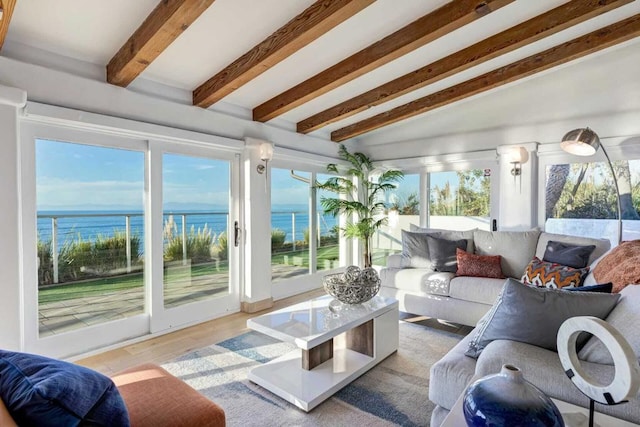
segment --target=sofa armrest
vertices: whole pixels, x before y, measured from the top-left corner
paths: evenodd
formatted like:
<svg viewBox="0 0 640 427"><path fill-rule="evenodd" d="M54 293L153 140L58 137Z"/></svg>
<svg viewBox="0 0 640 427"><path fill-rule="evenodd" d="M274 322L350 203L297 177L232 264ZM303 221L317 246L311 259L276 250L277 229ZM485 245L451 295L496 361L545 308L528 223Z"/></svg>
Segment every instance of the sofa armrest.
<svg viewBox="0 0 640 427"><path fill-rule="evenodd" d="M402 268L406 266L403 263L403 259L402 254L396 253L398 254L392 254L388 255L387 262L387 267L390 268Z"/></svg>

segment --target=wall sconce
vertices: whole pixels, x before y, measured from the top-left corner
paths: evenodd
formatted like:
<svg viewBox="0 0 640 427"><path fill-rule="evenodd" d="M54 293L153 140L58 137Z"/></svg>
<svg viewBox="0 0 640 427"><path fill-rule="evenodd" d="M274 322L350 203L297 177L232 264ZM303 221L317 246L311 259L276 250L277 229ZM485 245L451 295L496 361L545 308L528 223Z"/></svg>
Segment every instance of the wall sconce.
<svg viewBox="0 0 640 427"><path fill-rule="evenodd" d="M521 176L522 172L522 165L528 162L529 156L528 151L523 147L515 147L509 152L508 157L509 162L512 165L511 174L514 178L514 185L516 184L517 178ZM520 193L522 190L522 182L520 178Z"/></svg>
<svg viewBox="0 0 640 427"><path fill-rule="evenodd" d="M260 174L266 173L268 162L272 160L273 156L273 144L264 142L259 145L260 160L264 162L264 164L257 164L257 172Z"/></svg>

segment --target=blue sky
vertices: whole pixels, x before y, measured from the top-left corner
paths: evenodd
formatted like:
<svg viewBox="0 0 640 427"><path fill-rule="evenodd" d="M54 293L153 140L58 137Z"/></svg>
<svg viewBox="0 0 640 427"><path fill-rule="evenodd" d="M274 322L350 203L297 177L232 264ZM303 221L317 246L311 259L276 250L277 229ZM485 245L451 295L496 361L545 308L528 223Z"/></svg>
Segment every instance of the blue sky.
<svg viewBox="0 0 640 427"><path fill-rule="evenodd" d="M53 141L36 140L37 210L142 210L144 201L144 152ZM227 209L229 196L229 163L224 161L170 154L164 154L163 159L163 200L165 209ZM272 205L306 205L309 197L308 185L292 178L288 169L271 168ZM412 193L419 191L419 174L408 174L399 185L397 193L405 198ZM442 186L446 180L457 183L456 172L440 172L432 174L431 184ZM322 182L329 176L319 173L318 178ZM301 176L309 177L309 173L297 172Z"/></svg>
<svg viewBox="0 0 640 427"><path fill-rule="evenodd" d="M144 153L141 152L52 141L36 140L36 162L37 206L38 210L87 210L112 209L142 210L144 201ZM200 158L165 154L163 160L163 199L166 208L185 209L190 205L195 209L217 206L227 208L229 195L229 162Z"/></svg>

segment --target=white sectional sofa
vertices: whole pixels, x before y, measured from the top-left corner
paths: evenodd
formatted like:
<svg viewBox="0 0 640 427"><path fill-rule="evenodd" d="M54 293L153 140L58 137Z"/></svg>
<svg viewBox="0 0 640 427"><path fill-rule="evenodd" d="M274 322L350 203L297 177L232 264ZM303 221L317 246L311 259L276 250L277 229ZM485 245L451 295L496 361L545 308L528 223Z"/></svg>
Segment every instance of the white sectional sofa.
<svg viewBox="0 0 640 427"><path fill-rule="evenodd" d="M411 268L407 253L389 255L387 266L380 271L381 283L380 295L399 299L401 311L440 319L471 326L475 326L478 321L490 308L496 299L505 281L501 279L478 277L457 277L455 273L437 272L428 266L421 268ZM611 248L609 240L562 235L543 232L538 230L520 231L493 231L471 230L463 232L425 229L413 227L414 232L429 234L450 240L468 239L467 251L482 255L500 255L504 276L520 279L525 269L534 256L542 259L549 240L578 245L596 245L589 258L589 265Z"/></svg>
<svg viewBox="0 0 640 427"><path fill-rule="evenodd" d="M503 339L493 341L488 344L477 359L465 355L471 340L476 336L477 328L471 332L430 369L429 390L429 398L436 406L433 412L430 425L434 427L440 426L450 410L474 377L478 378L499 372L503 364L511 364L521 369L523 376L550 397L588 408L589 404L588 398L580 392L566 375L556 352L548 349L518 341ZM629 285L620 292L620 299L605 320L620 332L628 341L640 363L640 334L637 326L640 321L640 285ZM610 384L615 371L610 355L595 337L589 340L578 353L582 368L594 379L604 385ZM626 403L612 406L597 404L595 410L640 425L640 395L636 395ZM596 424L598 420L597 414L595 418Z"/></svg>

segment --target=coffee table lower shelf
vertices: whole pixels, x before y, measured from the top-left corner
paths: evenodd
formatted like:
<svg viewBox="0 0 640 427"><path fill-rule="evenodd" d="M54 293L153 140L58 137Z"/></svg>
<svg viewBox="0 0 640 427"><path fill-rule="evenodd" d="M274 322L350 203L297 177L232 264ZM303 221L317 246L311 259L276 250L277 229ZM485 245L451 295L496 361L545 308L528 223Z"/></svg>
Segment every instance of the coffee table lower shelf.
<svg viewBox="0 0 640 427"><path fill-rule="evenodd" d="M309 370L302 369L302 350L298 349L251 370L248 379L304 410L308 412L381 361L374 358L349 349L336 349L332 358Z"/></svg>

